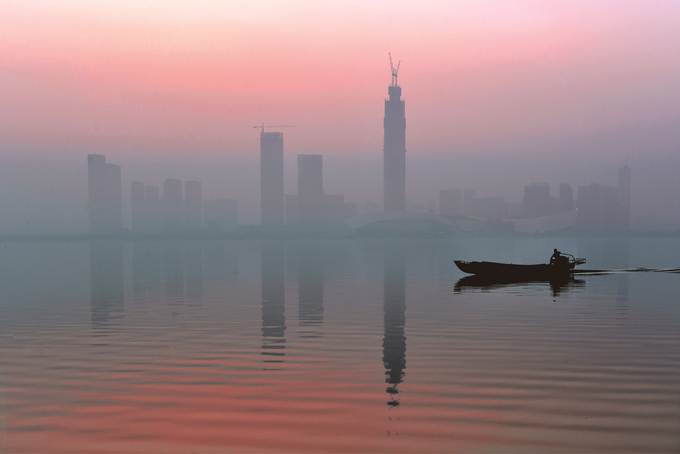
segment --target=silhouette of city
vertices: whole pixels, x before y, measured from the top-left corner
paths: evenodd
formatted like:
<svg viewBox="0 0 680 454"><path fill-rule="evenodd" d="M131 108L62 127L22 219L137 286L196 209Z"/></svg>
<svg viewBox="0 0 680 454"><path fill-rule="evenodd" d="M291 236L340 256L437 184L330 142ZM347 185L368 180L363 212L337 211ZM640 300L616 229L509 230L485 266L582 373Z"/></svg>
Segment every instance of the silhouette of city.
<svg viewBox="0 0 680 454"><path fill-rule="evenodd" d="M162 183L162 195L158 186L136 181L131 182L131 234L139 236L164 235L168 236L273 235L353 235L458 234L471 231L478 232L535 234L556 231L626 231L630 228L631 170L627 165L620 169L618 188L595 183L577 188L576 199L571 184L561 183L558 196L552 196L549 183L534 183L524 186L524 196L520 203L508 201L504 196L478 197L475 188L441 188L438 195L438 210L432 200L428 207L408 205L406 195L406 135L405 101L401 97L402 89L398 82L400 62L394 66L390 55L392 77L384 107L383 206L367 204L360 210L356 203L346 202L343 194L325 194L322 154L298 154L297 159L297 194L284 194L284 133L264 130L278 127L263 124L255 127L260 129L260 226L240 226L238 218L238 201L232 198L202 199L202 182L167 177ZM90 236L115 236L122 233L121 172L120 166L108 163L103 155L88 155L88 180Z"/></svg>

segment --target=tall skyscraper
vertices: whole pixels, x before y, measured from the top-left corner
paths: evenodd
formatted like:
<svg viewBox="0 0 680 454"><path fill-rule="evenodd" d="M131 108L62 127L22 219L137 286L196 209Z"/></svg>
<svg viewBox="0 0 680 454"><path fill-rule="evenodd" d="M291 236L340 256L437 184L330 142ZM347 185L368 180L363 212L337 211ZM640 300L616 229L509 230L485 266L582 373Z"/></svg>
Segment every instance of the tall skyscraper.
<svg viewBox="0 0 680 454"><path fill-rule="evenodd" d="M323 179L323 163L321 155L311 154L302 154L297 157L298 169L298 213L300 225L317 225L323 220L324 202Z"/></svg>
<svg viewBox="0 0 680 454"><path fill-rule="evenodd" d="M276 132L266 132L262 131L260 135L261 181L261 225L266 226L283 226L284 222L284 174L283 151L283 134Z"/></svg>
<svg viewBox="0 0 680 454"><path fill-rule="evenodd" d="M202 190L201 183L197 181L185 181L185 226L188 231L200 231L202 227L202 210L203 206L202 197Z"/></svg>
<svg viewBox="0 0 680 454"><path fill-rule="evenodd" d="M121 167L117 165L106 163L104 155L90 154L88 158L88 203L89 233L95 235L120 234L122 227L122 202L121 179Z"/></svg>
<svg viewBox="0 0 680 454"><path fill-rule="evenodd" d="M625 164L624 167L619 170L618 189L618 197L620 206L621 226L623 229L628 230L630 226L630 214L631 192L631 171Z"/></svg>
<svg viewBox="0 0 680 454"><path fill-rule="evenodd" d="M385 100L384 139L384 211L405 211L406 199L405 156L406 151L405 144L405 102L401 98L401 88L398 84L397 77L399 66L395 69L392 65L391 56L390 61L392 72L392 81L388 89L389 98Z"/></svg>

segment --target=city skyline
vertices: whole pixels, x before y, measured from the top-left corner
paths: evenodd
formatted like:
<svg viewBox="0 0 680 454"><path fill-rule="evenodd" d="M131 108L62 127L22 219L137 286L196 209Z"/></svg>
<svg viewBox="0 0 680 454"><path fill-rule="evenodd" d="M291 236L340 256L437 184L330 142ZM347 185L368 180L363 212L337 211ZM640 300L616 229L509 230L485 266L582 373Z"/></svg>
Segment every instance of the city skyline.
<svg viewBox="0 0 680 454"><path fill-rule="evenodd" d="M382 1L331 8L300 1L294 28L281 4L263 3L256 7L218 7L199 3L187 14L188 3L175 2L162 9L153 2L138 10L125 1L88 6L77 2L62 5L10 2L1 23L12 35L0 64L0 91L7 101L0 109L0 207L11 215L0 222L0 231L61 232L85 229L82 155L102 154L123 167L123 205L129 204L131 181L161 182L168 177L201 181L205 199L239 199L239 218L246 223L260 222L258 153L253 124L290 124L283 154L284 194L295 193L295 167L297 154L323 154L325 191L359 204L383 202L381 151L384 87L390 76L387 55L390 51L405 63L398 80L408 87L407 206L436 204L439 189L476 188L480 197L501 197L520 202L524 185L539 181L578 187L594 183L617 186L617 170L627 165L636 172L631 191L631 226L635 229L676 229L680 221L680 107L680 68L674 44L680 41L680 5L673 3L540 3L517 1L500 6L451 4L437 9L431 4L393 8ZM241 33L242 39L265 31L278 38L258 50L227 38L223 33ZM351 21L352 16L385 32L369 39ZM39 215L49 202L64 219L49 225ZM102 27L92 29L77 26L85 18Z"/></svg>

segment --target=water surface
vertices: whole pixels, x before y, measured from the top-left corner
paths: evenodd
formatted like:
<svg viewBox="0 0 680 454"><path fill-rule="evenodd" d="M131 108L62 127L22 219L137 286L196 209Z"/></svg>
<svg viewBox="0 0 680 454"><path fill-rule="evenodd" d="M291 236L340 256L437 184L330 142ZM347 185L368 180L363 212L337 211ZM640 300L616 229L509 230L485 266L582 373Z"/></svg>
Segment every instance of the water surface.
<svg viewBox="0 0 680 454"><path fill-rule="evenodd" d="M463 276L452 259L545 263L554 248L586 258L592 269L680 268L680 247L678 239L464 239L446 240L231 241L43 243L8 243L0 245L0 446L7 452L179 452L242 451L679 452L680 440L680 275L671 273L622 273L582 276L564 285L525 283L487 287L455 286Z"/></svg>

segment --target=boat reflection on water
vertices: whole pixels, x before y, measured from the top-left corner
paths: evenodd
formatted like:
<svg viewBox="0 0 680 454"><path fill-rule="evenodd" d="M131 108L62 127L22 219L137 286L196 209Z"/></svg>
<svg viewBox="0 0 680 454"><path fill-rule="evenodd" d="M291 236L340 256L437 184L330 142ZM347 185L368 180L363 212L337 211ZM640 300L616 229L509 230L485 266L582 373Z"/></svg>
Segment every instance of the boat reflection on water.
<svg viewBox="0 0 680 454"><path fill-rule="evenodd" d="M572 276L548 280L532 280L488 276L472 275L466 276L458 280L454 286L454 292L458 293L477 290L487 290L498 289L506 287L518 287L530 285L542 285L549 284L553 296L557 296L564 292L568 292L575 288L585 288L585 280L581 279L576 279Z"/></svg>

